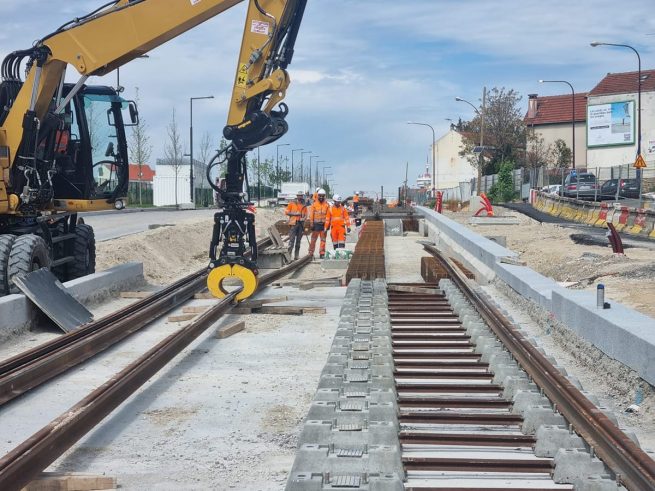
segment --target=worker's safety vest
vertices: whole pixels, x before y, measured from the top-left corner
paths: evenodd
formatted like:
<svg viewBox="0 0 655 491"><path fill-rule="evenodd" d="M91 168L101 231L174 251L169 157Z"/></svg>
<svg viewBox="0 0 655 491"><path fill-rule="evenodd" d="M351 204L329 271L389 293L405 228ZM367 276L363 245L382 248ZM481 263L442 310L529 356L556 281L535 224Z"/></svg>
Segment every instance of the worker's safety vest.
<svg viewBox="0 0 655 491"><path fill-rule="evenodd" d="M323 223L326 221L328 212L330 207L328 203L325 201L322 203L316 200L311 206L309 213L309 218L312 223Z"/></svg>
<svg viewBox="0 0 655 491"><path fill-rule="evenodd" d="M353 197L353 203L359 203L359 195L358 197L357 195Z"/></svg>
<svg viewBox="0 0 655 491"><path fill-rule="evenodd" d="M331 227L335 228L342 227L350 227L350 220L348 212L343 205L338 207L332 206L329 211L326 223L326 228Z"/></svg>
<svg viewBox="0 0 655 491"><path fill-rule="evenodd" d="M299 221L304 221L306 217L306 205L292 202L288 204L288 205L284 213L289 216L288 224L292 226L296 224Z"/></svg>

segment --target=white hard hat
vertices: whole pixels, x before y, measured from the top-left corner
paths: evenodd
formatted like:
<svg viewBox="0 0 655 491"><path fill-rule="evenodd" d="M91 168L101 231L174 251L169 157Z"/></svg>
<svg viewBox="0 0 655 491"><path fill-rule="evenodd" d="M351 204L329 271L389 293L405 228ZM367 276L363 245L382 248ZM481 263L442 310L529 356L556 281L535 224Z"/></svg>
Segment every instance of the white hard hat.
<svg viewBox="0 0 655 491"><path fill-rule="evenodd" d="M324 189L320 188L317 190L317 194L320 195L326 195L326 191Z"/></svg>
<svg viewBox="0 0 655 491"><path fill-rule="evenodd" d="M316 187L315 192L319 192L320 188L321 187Z"/></svg>
<svg viewBox="0 0 655 491"><path fill-rule="evenodd" d="M304 192L302 191L298 191L296 194L296 196L304 196Z"/></svg>
<svg viewBox="0 0 655 491"><path fill-rule="evenodd" d="M334 194L336 195L333 195L333 200L336 202L340 202L342 201L342 197L338 194Z"/></svg>

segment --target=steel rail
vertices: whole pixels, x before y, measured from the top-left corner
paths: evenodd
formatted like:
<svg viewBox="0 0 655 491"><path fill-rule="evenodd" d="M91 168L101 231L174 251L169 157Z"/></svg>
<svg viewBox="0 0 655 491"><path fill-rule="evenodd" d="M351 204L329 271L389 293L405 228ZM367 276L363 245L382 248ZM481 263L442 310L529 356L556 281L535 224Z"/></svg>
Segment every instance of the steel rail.
<svg viewBox="0 0 655 491"><path fill-rule="evenodd" d="M80 328L6 360L0 363L0 406L105 350L181 305L206 286L207 268L203 269L185 277L143 299ZM258 241L258 247L263 248L272 245L271 238Z"/></svg>
<svg viewBox="0 0 655 491"><path fill-rule="evenodd" d="M471 287L470 283L459 269L433 246L424 243L425 250L434 256L445 268L453 282L471 302L499 339L533 380L553 403L561 414L593 449L595 453L614 473L619 484L622 484L631 491L643 491L652 490L655 484L655 461L651 458L590 401L522 335L502 313Z"/></svg>
<svg viewBox="0 0 655 491"><path fill-rule="evenodd" d="M185 348L218 320L223 315L236 305L234 301L241 288L231 293L196 319L175 333L170 335L71 408L52 421L0 459L0 489L9 491L21 489L30 482L129 397ZM308 255L303 258L260 278L260 287L266 285L275 280L306 265L313 258Z"/></svg>

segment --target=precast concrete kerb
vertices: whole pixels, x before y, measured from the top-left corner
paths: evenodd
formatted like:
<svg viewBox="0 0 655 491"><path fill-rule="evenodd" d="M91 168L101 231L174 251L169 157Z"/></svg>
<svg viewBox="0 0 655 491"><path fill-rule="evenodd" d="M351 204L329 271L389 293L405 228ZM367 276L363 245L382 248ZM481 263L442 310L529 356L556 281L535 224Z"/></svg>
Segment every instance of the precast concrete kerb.
<svg viewBox="0 0 655 491"><path fill-rule="evenodd" d="M481 360L489 364L489 369L494 375L493 383L501 384L504 388L503 396L512 402L512 412L523 416L522 433L536 436L535 456L554 458L555 468L553 477L556 482L562 484L574 484L576 490L597 491L615 491L619 489L615 481L609 477L610 472L601 461L593 457L586 443L576 434L562 415L558 412L506 349L464 296L449 279L440 280L439 286L475 344L475 351L481 355ZM557 361L552 359L553 364L557 367Z"/></svg>
<svg viewBox="0 0 655 491"><path fill-rule="evenodd" d="M314 491L344 487L351 489L383 491L399 491L403 489L404 477L399 440L398 406L395 388L390 323L385 280L365 281L354 279L349 284L341 311L340 319L326 365L321 375L318 388L301 432L297 453L286 487L288 491Z"/></svg>

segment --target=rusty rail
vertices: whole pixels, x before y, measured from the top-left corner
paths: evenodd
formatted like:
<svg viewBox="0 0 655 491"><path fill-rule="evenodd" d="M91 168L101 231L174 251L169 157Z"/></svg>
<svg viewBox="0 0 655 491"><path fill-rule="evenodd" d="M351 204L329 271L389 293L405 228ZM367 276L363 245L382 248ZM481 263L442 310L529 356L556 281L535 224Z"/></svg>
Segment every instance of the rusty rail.
<svg viewBox="0 0 655 491"><path fill-rule="evenodd" d="M351 279L358 278L369 280L386 277L384 249L384 221L366 221L363 227L353 255L350 261L348 269L346 273L346 282L349 283Z"/></svg>
<svg viewBox="0 0 655 491"><path fill-rule="evenodd" d="M240 289L231 293L195 320L162 341L75 405L33 435L6 455L0 461L0 489L9 491L21 489L35 478L39 473L53 462L129 397L149 379L235 305L234 300ZM260 279L261 287L304 266L312 260L309 255L277 271L264 275Z"/></svg>
<svg viewBox="0 0 655 491"><path fill-rule="evenodd" d="M103 351L132 334L181 305L206 286L207 269L204 268L153 294L99 320L86 325L77 330L52 340L0 363L0 406ZM258 241L258 247L264 248L271 245L271 238Z"/></svg>
<svg viewBox="0 0 655 491"><path fill-rule="evenodd" d="M433 246L424 244L425 250L434 256L449 273L450 278L474 306L498 338L512 354L521 366L554 404L562 415L594 450L596 454L615 474L618 482L633 491L652 490L655 482L655 462L590 401L556 368L521 333L511 322L473 288L459 269Z"/></svg>

